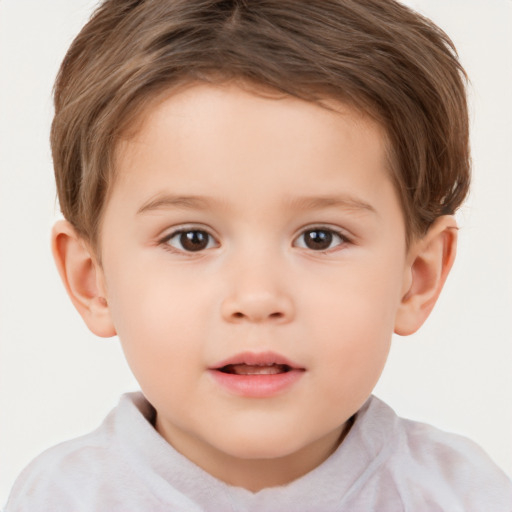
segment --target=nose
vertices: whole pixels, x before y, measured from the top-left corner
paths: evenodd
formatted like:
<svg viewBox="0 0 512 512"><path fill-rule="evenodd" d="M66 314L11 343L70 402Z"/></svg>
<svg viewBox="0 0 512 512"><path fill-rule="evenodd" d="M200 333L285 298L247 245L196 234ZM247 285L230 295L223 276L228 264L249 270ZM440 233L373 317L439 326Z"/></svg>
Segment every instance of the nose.
<svg viewBox="0 0 512 512"><path fill-rule="evenodd" d="M278 277L276 272L272 272L262 264L250 269L246 267L238 272L232 273L230 277L232 284L229 291L223 301L221 307L221 312L223 319L231 323L241 323L245 322L258 323L273 323L277 324L286 323L292 320L294 316L294 305L290 295L287 291L283 276Z"/></svg>

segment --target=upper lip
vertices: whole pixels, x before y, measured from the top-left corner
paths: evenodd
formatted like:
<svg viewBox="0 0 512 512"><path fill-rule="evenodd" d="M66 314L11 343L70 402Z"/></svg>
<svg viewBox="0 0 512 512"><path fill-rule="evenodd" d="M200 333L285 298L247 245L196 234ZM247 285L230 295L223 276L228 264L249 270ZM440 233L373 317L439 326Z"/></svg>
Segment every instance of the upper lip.
<svg viewBox="0 0 512 512"><path fill-rule="evenodd" d="M210 369L217 370L229 365L237 365L244 364L250 366L269 366L274 364L279 365L285 365L293 369L297 369L304 370L305 368L283 356L277 353L269 351L263 352L245 352L234 355L211 366Z"/></svg>

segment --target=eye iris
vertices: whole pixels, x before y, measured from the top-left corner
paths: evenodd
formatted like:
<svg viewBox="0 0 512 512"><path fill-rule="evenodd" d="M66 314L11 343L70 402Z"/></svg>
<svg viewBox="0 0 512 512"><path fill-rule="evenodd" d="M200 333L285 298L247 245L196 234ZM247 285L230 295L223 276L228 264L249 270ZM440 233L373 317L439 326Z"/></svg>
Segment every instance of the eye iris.
<svg viewBox="0 0 512 512"><path fill-rule="evenodd" d="M180 234L180 242L183 248L188 251L198 251L204 249L208 246L209 236L206 232L202 231L188 231Z"/></svg>
<svg viewBox="0 0 512 512"><path fill-rule="evenodd" d="M305 233L304 236L305 245L309 248L315 250L323 250L328 249L332 242L333 236L331 232L324 230L310 230Z"/></svg>

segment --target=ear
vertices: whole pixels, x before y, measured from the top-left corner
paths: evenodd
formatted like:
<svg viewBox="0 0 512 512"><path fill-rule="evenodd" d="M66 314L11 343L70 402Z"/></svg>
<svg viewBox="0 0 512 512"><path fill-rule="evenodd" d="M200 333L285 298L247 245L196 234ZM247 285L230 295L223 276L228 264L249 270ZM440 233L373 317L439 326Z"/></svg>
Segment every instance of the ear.
<svg viewBox="0 0 512 512"><path fill-rule="evenodd" d="M91 331L98 336L105 337L115 336L116 332L111 317L106 296L106 291L102 269L88 244L78 234L71 224L64 220L60 220L54 226L52 232L52 251L61 278L73 304Z"/></svg>
<svg viewBox="0 0 512 512"><path fill-rule="evenodd" d="M440 216L432 225L424 236L411 244L408 254L403 293L395 321L395 333L401 335L409 335L418 330L430 314L439 296L455 258L457 241L457 226L454 216Z"/></svg>

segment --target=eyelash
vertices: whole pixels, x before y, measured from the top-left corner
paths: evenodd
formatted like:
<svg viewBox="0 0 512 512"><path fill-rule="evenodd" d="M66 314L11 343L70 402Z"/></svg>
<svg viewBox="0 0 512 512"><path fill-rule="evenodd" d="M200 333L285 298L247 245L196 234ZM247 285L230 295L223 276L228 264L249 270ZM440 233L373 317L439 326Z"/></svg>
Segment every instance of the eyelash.
<svg viewBox="0 0 512 512"><path fill-rule="evenodd" d="M186 254L191 255L195 253L200 253L208 249L220 246L214 236L206 230L199 227L187 227L178 229L167 235L159 241L159 245L161 245L166 249L175 253ZM330 252L340 246L352 243L352 241L342 232L333 228L324 226L312 226L302 230L298 236L294 238L293 246L303 249L308 249L314 252L323 253ZM305 242L299 246L296 242L306 235L314 232L326 234L328 235L323 237L323 241L328 243L328 247L314 248L308 247ZM187 241L182 238L183 235L189 235L187 240L193 244L197 242L200 246L195 249L186 249L182 244ZM197 241L198 233L200 238L203 237L206 239L206 246L201 246L201 240ZM177 239L182 247L177 247L170 243L173 239ZM331 245L336 238L338 241L332 248Z"/></svg>
<svg viewBox="0 0 512 512"><path fill-rule="evenodd" d="M185 254L190 254L199 253L207 249L212 248L211 242L216 239L207 230L196 227L187 227L178 229L167 235L159 241L159 245L161 245L168 250ZM188 250L183 247L183 241L180 236L194 234L192 233L206 235L207 240L207 244L205 247L201 247L196 250ZM180 241L182 247L175 247L170 242L175 238ZM192 237L188 237L189 241L193 243ZM217 247L219 242L215 242Z"/></svg>
<svg viewBox="0 0 512 512"><path fill-rule="evenodd" d="M309 249L315 252L324 253L329 252L336 249L337 247L351 243L351 241L345 234L338 230L330 227L322 226L313 226L302 230L300 235L293 240L295 244L299 239L303 237L308 233L315 233L313 232L328 234L327 240L329 241L329 247L325 248L321 248L313 249L304 245L299 247L305 249ZM331 247L331 244L336 237L338 241L335 246Z"/></svg>

